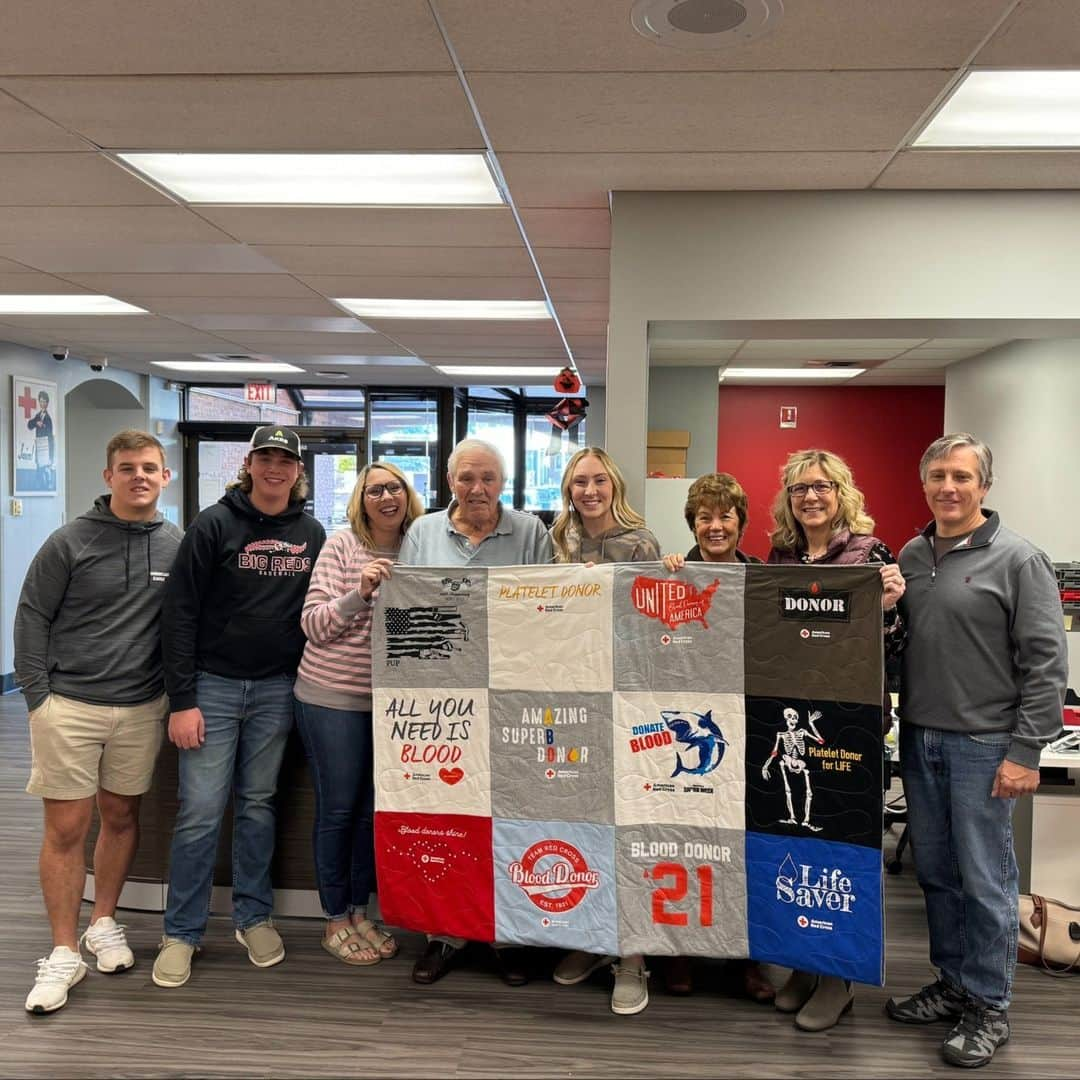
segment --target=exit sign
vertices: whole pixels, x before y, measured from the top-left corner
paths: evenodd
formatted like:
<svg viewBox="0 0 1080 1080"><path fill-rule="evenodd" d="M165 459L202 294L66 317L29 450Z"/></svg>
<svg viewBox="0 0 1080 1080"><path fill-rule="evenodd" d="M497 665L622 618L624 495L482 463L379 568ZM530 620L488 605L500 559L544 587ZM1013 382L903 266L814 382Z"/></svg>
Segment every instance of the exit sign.
<svg viewBox="0 0 1080 1080"><path fill-rule="evenodd" d="M244 399L246 403L257 404L276 404L276 384L272 382L258 382L246 382Z"/></svg>

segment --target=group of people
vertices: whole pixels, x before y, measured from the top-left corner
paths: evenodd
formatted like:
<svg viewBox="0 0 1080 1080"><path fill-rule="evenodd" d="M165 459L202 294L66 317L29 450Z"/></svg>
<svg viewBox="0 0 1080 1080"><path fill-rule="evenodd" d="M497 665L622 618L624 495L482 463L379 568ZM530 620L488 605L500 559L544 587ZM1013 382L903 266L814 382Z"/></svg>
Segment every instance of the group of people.
<svg viewBox="0 0 1080 1080"><path fill-rule="evenodd" d="M271 915L276 782L294 721L307 754L315 796L313 851L327 953L348 966L371 966L396 955L399 943L367 913L375 881L371 626L376 593L397 564L445 566L662 561L675 574L689 561L756 562L739 547L748 523L747 493L727 472L704 475L689 488L684 514L695 543L687 554L665 554L627 498L620 469L603 450L586 446L571 457L562 480L562 509L548 531L538 517L501 505L507 469L496 447L472 438L458 443L449 459L450 506L430 514L397 465L379 460L361 469L347 511L349 526L330 538L304 509L307 486L297 433L273 426L257 428L235 484L182 535L156 511L169 472L161 443L146 432L122 431L107 444L104 494L89 513L53 533L30 565L15 618L16 672L30 711L32 769L28 790L44 799L41 883L54 940L25 1004L33 1014L58 1010L87 971L81 944L105 973L135 964L115 909L137 847L139 798L148 790L164 729L179 752L179 786L163 935L151 976L160 987L184 986L206 929L220 828L230 794L234 801L232 853L234 934L257 968L279 964L286 950ZM1018 876L1010 825L1015 798L1037 788L1040 748L1058 733L1068 669L1054 571L1045 554L1006 527L982 503L993 481L990 449L969 434L935 440L918 467L932 520L896 557L878 537L847 463L828 450L799 451L787 460L772 511L770 564L880 565L884 654L901 679L902 766L918 880L925 894L935 981L909 997L889 999L886 1013L903 1024L950 1022L942 1053L952 1065L982 1066L1006 1038L1018 929ZM836 1024L853 1003L852 986L842 979L795 971L778 990L757 962L730 962L743 994L794 1015L798 1028L817 1032ZM625 1016L647 1007L649 973L643 956L608 957L572 951L554 969L555 982L573 986L609 964L614 974L611 1009ZM412 968L415 982L433 984L463 959L465 940L435 934ZM88 928L78 937L86 839L95 802L102 822L94 851L95 899ZM530 975L527 950L495 943L493 957L504 982L520 986ZM690 961L668 957L664 978L671 992L691 991Z"/></svg>

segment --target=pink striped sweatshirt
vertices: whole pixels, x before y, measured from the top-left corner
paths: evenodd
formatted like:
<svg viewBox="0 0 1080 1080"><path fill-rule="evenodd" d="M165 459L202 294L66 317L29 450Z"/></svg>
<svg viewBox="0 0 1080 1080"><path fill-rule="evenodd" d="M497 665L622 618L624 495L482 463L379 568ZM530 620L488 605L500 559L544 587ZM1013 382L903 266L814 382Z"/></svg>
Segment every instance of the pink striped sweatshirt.
<svg viewBox="0 0 1080 1080"><path fill-rule="evenodd" d="M371 711L371 640L372 606L357 593L363 567L376 556L365 548L351 529L342 529L327 540L313 570L301 617L302 628L308 640L299 665L294 691L298 699L309 704L345 710Z"/></svg>

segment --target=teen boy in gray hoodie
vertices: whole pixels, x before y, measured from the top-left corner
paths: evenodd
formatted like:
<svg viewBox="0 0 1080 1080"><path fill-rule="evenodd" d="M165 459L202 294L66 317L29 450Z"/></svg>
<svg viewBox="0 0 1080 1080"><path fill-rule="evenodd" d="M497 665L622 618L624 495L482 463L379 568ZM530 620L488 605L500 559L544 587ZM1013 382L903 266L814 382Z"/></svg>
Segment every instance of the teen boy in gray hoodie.
<svg viewBox="0 0 1080 1080"><path fill-rule="evenodd" d="M134 957L114 919L115 908L138 844L139 797L149 788L168 710L162 671L159 625L163 588L181 541L181 532L157 512L158 497L170 478L161 442L144 432L125 429L108 442L104 480L112 493L97 499L92 510L52 533L34 558L25 579L14 622L15 670L30 712L32 767L27 791L43 797L45 826L40 859L41 884L53 935L53 953L39 961L37 978L25 1008L38 1014L55 1011L66 1003L69 990L87 974L79 946L83 941L103 972L121 971L133 965ZM84 850L95 800L102 820L94 853L95 901L89 928L79 940L77 929L85 879Z"/></svg>

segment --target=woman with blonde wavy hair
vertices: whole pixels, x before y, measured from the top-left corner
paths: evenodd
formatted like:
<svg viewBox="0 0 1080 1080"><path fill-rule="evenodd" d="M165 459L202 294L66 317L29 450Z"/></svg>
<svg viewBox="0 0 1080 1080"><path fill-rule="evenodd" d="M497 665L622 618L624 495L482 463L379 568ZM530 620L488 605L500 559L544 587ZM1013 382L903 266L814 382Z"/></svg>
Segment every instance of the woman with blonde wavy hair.
<svg viewBox="0 0 1080 1080"><path fill-rule="evenodd" d="M564 563L609 563L660 560L658 539L645 526L645 520L627 503L624 479L613 459L601 448L585 447L574 454L567 463L561 483L563 506L550 531L556 561ZM553 974L554 981L561 985L576 985L586 980L594 971L611 964L614 978L610 1009L619 1015L633 1015L648 1005L648 973L641 954L619 958L576 950L568 953L560 960Z"/></svg>
<svg viewBox="0 0 1080 1080"><path fill-rule="evenodd" d="M827 450L811 449L792 453L782 470L782 485L773 503L774 530L771 534L772 548L766 561L771 564L847 565L872 563L881 565L883 621L886 662L895 663L905 642L904 627L895 607L906 586L889 546L873 535L874 521L866 512L864 496L855 485L851 470L843 459ZM780 1012L795 1013L795 1026L806 1031L821 1031L833 1027L854 1002L850 982L835 976L821 976L796 970L776 993L775 1006Z"/></svg>
<svg viewBox="0 0 1080 1080"><path fill-rule="evenodd" d="M627 501L625 480L614 460L602 448L586 447L574 453L565 467L561 485L563 507L553 523L550 533L557 562L627 562L657 560L661 557L656 537L645 527L645 519L631 507Z"/></svg>
<svg viewBox="0 0 1080 1080"><path fill-rule="evenodd" d="M313 855L320 900L327 923L321 946L338 960L352 967L369 966L397 954L395 939L366 916L369 897L375 887L371 645L372 606L379 584L389 576L406 530L423 512L422 502L399 468L390 462L377 461L361 469L346 510L350 528L340 530L326 542L314 567L300 622L307 639L294 688L296 724L310 763L315 797Z"/></svg>

